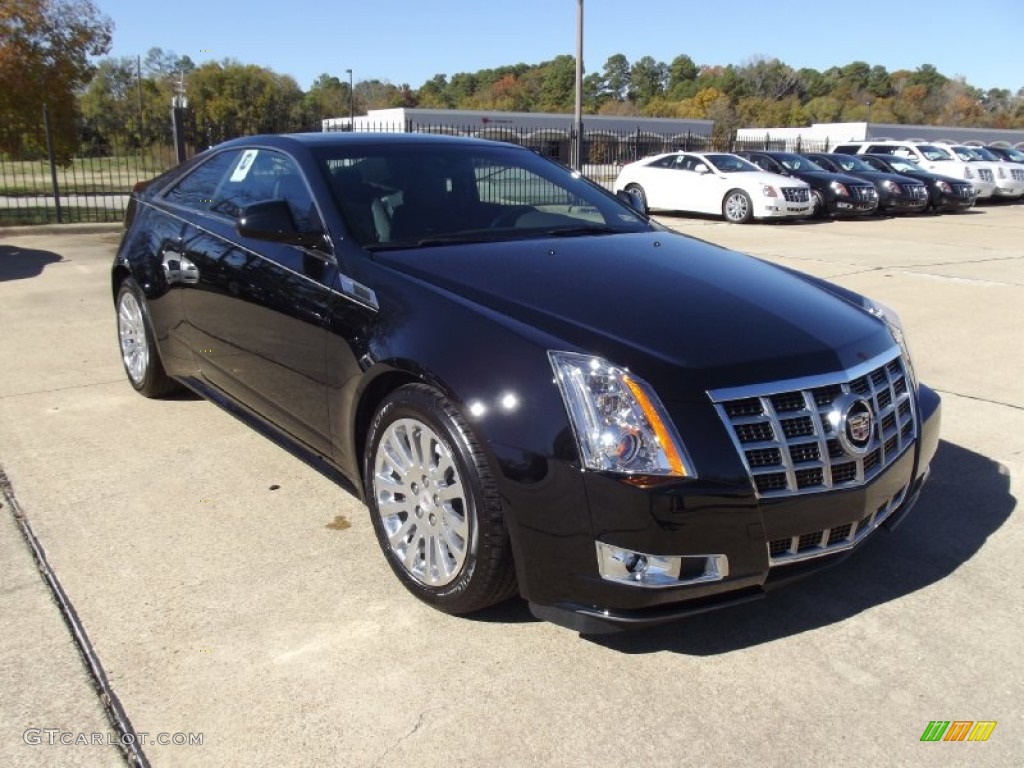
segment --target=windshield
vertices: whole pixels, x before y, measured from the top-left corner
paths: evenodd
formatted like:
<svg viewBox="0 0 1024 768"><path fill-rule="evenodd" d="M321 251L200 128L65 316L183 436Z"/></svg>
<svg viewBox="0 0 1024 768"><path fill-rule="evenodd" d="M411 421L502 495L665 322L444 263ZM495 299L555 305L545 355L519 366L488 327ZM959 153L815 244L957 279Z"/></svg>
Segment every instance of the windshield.
<svg viewBox="0 0 1024 768"><path fill-rule="evenodd" d="M889 166L898 173L904 173L908 172L912 173L919 172L922 170L918 165L906 160L898 158L889 158Z"/></svg>
<svg viewBox="0 0 1024 768"><path fill-rule="evenodd" d="M962 160L970 162L981 160L982 158L970 148L965 146L953 146L948 148L958 157Z"/></svg>
<svg viewBox="0 0 1024 768"><path fill-rule="evenodd" d="M999 162L1001 159L989 150L983 147L972 147L971 149L973 153L977 155L983 160Z"/></svg>
<svg viewBox="0 0 1024 768"><path fill-rule="evenodd" d="M779 153L772 156L775 159L788 169L794 171L824 171L825 169L811 160L795 153Z"/></svg>
<svg viewBox="0 0 1024 768"><path fill-rule="evenodd" d="M845 171L858 171L856 172L866 171L870 172L876 170L860 159L849 155L834 155L832 159L838 165Z"/></svg>
<svg viewBox="0 0 1024 768"><path fill-rule="evenodd" d="M735 155L729 154L708 154L704 156L706 161L713 165L718 170L726 173L741 172L760 171L761 169L744 159Z"/></svg>
<svg viewBox="0 0 1024 768"><path fill-rule="evenodd" d="M314 147L320 167L332 191L337 208L357 243L371 250L542 237L650 231L652 225L605 190L540 155L509 145L368 142Z"/></svg>
<svg viewBox="0 0 1024 768"><path fill-rule="evenodd" d="M1024 152L1014 148L1002 147L999 151L1009 159L1015 162L1024 162Z"/></svg>
<svg viewBox="0 0 1024 768"><path fill-rule="evenodd" d="M918 148L923 157L930 161L949 161L953 160L953 156L946 150L942 148L930 145L919 145Z"/></svg>

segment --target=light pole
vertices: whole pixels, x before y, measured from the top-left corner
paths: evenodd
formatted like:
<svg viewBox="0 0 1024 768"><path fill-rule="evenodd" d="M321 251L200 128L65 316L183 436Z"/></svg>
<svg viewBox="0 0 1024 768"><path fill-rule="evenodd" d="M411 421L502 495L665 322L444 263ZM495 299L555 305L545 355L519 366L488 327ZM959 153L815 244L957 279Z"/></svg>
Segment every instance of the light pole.
<svg viewBox="0 0 1024 768"><path fill-rule="evenodd" d="M349 118L350 116L349 129L350 132L354 130L354 100L353 77L353 70L349 68L345 70L348 75L350 88L349 97Z"/></svg>
<svg viewBox="0 0 1024 768"><path fill-rule="evenodd" d="M571 163L574 170L580 171L582 167L582 148L583 144L582 109L583 69L583 0L577 0L577 28L576 51L575 88L574 135Z"/></svg>

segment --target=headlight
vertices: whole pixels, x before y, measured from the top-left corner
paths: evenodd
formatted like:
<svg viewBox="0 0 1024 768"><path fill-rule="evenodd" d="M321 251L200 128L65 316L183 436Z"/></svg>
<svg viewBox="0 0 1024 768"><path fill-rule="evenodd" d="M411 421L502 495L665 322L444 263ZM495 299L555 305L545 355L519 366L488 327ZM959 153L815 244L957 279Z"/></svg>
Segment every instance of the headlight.
<svg viewBox="0 0 1024 768"><path fill-rule="evenodd" d="M831 189L838 195L845 196L850 196L848 188L842 183L837 181L833 181L830 185Z"/></svg>
<svg viewBox="0 0 1024 768"><path fill-rule="evenodd" d="M778 193L776 189L772 186L768 184L762 184L762 192L764 196L769 197L777 197Z"/></svg>
<svg viewBox="0 0 1024 768"><path fill-rule="evenodd" d="M1006 179L1006 175L1004 170L1001 166L997 168L998 177L1002 179Z"/></svg>
<svg viewBox="0 0 1024 768"><path fill-rule="evenodd" d="M943 181L937 181L936 184L937 188L944 193L951 194L953 191L951 186L947 182Z"/></svg>
<svg viewBox="0 0 1024 768"><path fill-rule="evenodd" d="M695 477L693 466L660 401L648 384L638 377L598 357L574 353L549 351L549 357L572 424L583 464L586 468L619 473Z"/></svg>
<svg viewBox="0 0 1024 768"><path fill-rule="evenodd" d="M968 167L964 167L964 178L967 179L973 179L974 177L973 171Z"/></svg>
<svg viewBox="0 0 1024 768"><path fill-rule="evenodd" d="M903 357L914 389L917 390L917 382L909 346L899 315L890 307L880 302L864 297L863 306L866 311L884 321L891 335L900 348Z"/></svg>
<svg viewBox="0 0 1024 768"><path fill-rule="evenodd" d="M900 194L900 187L896 182L887 180L883 182L883 186L891 193L896 194Z"/></svg>

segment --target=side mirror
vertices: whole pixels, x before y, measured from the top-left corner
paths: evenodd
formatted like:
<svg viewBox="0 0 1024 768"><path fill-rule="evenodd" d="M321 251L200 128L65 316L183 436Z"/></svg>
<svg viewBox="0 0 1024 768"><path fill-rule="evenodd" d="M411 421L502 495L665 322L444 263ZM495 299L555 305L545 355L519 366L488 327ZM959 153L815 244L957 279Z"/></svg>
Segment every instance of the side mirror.
<svg viewBox="0 0 1024 768"><path fill-rule="evenodd" d="M632 191L626 190L619 190L616 194L616 198L634 210L644 215L647 214L643 200L640 195Z"/></svg>
<svg viewBox="0 0 1024 768"><path fill-rule="evenodd" d="M296 230L288 204L283 200L270 200L249 205L242 209L236 225L237 232L244 237L311 248L322 247L324 243L324 232L300 232Z"/></svg>
<svg viewBox="0 0 1024 768"><path fill-rule="evenodd" d="M701 163L696 165L694 169L696 173L703 175L709 173L709 169L705 163Z"/></svg>

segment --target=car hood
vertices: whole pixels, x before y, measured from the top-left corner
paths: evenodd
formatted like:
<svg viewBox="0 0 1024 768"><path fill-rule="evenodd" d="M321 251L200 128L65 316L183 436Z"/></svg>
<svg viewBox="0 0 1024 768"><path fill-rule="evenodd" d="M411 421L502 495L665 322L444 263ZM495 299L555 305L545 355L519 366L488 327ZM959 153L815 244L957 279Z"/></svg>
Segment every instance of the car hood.
<svg viewBox="0 0 1024 768"><path fill-rule="evenodd" d="M802 178L809 181L812 179L829 183L836 181L846 185L853 184L864 184L866 180L843 173L838 173L824 170L822 171L803 171L795 172Z"/></svg>
<svg viewBox="0 0 1024 768"><path fill-rule="evenodd" d="M538 239L377 252L373 258L380 263L501 314L544 334L542 344L594 353L635 371L665 391L666 386L678 397L695 397L705 389L804 376L847 368L891 348L893 342L883 323L824 288L760 260L678 234L663 232Z"/></svg>

